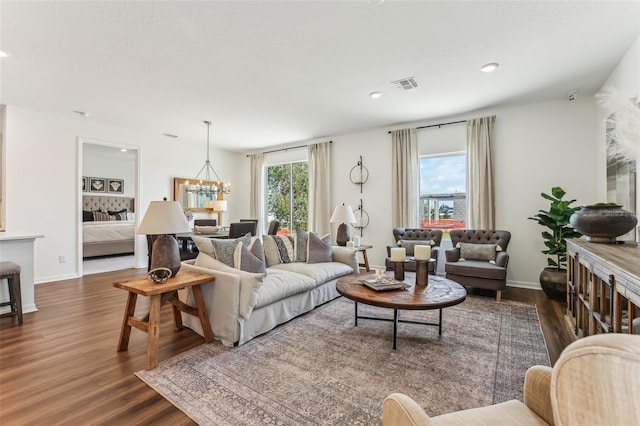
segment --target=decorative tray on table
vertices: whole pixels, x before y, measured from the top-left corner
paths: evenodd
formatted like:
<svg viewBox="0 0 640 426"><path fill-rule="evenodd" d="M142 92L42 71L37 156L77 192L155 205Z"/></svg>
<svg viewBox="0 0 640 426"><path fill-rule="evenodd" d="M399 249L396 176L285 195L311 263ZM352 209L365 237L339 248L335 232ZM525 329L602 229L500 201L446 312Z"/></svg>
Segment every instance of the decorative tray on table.
<svg viewBox="0 0 640 426"><path fill-rule="evenodd" d="M399 281L391 278L386 278L378 279L372 278L374 279L365 279L361 281L364 285L374 290L379 291L391 290L400 289L406 289L412 287L412 284L407 283L403 281Z"/></svg>

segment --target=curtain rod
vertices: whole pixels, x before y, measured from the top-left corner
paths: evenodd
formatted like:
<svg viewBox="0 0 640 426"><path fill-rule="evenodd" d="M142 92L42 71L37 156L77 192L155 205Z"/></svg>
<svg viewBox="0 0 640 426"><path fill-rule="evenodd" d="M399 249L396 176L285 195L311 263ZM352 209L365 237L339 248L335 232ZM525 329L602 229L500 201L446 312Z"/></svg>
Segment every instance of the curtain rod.
<svg viewBox="0 0 640 426"><path fill-rule="evenodd" d="M466 123L467 120L460 120L462 121L458 121L443 123L431 125L416 127L416 129L422 129L427 128L436 127L440 128L442 126L451 125L453 124ZM393 132L389 131L388 131L389 134Z"/></svg>
<svg viewBox="0 0 640 426"><path fill-rule="evenodd" d="M307 147L312 144L307 144L309 145L303 145L292 147L284 148L268 151L263 152L260 154L265 154L283 151L285 151ZM247 153L246 157L250 157L249 153L248 155ZM330 145L333 141L329 141Z"/></svg>

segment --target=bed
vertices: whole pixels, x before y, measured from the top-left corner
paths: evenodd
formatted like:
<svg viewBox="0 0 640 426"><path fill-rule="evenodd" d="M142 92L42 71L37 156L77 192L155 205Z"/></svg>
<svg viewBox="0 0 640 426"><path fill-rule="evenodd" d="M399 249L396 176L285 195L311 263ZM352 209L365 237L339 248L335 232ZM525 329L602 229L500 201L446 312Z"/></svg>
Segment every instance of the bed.
<svg viewBox="0 0 640 426"><path fill-rule="evenodd" d="M125 197L107 196L85 195L83 199L83 209L82 213L83 223L83 258L102 256L128 254L134 253L135 247L135 204L133 198Z"/></svg>

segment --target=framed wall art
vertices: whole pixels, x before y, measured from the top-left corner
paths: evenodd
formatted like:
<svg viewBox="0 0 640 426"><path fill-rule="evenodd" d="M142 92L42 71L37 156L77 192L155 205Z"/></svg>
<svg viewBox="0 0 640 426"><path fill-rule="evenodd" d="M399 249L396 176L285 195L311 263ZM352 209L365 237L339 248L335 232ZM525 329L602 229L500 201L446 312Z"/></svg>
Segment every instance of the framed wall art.
<svg viewBox="0 0 640 426"><path fill-rule="evenodd" d="M89 178L85 176L83 176L82 179L82 192L88 192L89 188Z"/></svg>
<svg viewBox="0 0 640 426"><path fill-rule="evenodd" d="M107 191L108 193L112 193L123 194L124 192L124 180L120 179L108 179L107 186Z"/></svg>
<svg viewBox="0 0 640 426"><path fill-rule="evenodd" d="M91 177L89 181L90 182L89 191L92 192L99 192L103 193L106 192L107 182L108 181L104 178L99 178Z"/></svg>

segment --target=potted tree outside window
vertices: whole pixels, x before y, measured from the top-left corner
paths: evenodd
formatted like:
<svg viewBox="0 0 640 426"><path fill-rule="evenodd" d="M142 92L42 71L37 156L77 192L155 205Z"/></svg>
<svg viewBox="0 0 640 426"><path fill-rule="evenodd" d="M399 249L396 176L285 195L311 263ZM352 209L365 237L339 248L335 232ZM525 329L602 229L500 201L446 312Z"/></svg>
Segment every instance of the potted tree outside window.
<svg viewBox="0 0 640 426"><path fill-rule="evenodd" d="M550 195L541 192L542 197L550 201L549 210L539 210L537 214L528 218L549 229L541 233L546 249L541 252L547 256L547 266L540 275L540 284L546 295L550 298L562 301L566 300L567 277L566 266L567 257L566 250L566 238L578 238L583 235L570 226L570 216L582 207L570 207L577 200L563 200L566 193L561 187L553 187Z"/></svg>

